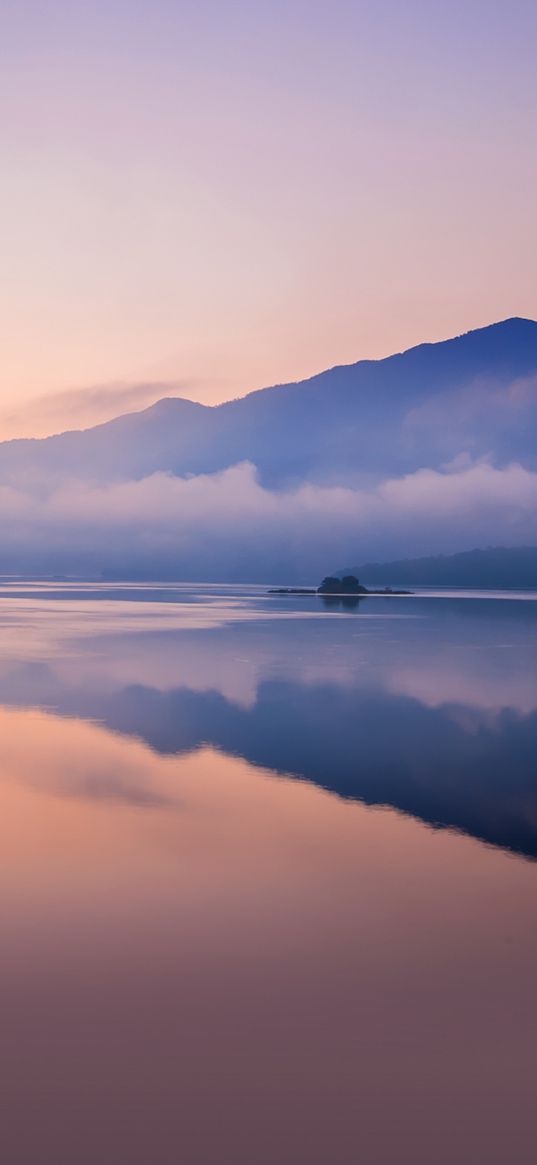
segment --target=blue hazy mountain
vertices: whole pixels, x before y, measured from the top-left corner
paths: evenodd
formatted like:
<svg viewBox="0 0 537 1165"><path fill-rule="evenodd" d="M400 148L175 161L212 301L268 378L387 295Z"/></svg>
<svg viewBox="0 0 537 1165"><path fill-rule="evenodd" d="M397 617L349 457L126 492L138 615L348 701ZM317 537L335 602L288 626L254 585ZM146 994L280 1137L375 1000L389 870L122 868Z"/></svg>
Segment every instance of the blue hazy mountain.
<svg viewBox="0 0 537 1165"><path fill-rule="evenodd" d="M537 589L537 546L497 547L471 550L450 555L439 555L377 563L367 563L349 570L372 585L379 579L383 579L386 585L445 586L496 589L516 588Z"/></svg>
<svg viewBox="0 0 537 1165"><path fill-rule="evenodd" d="M441 343L424 344L386 359L336 367L304 381L260 390L212 408L182 399L164 399L147 409L80 432L70 432L39 440L17 440L0 443L0 483L26 483L49 479L77 478L102 482L139 479L160 470L182 475L214 472L244 461L255 463L262 483L275 488L302 482L361 484L389 475L398 476L424 466L439 467L460 456L491 457L498 466L515 461L537 470L537 322L515 317Z"/></svg>

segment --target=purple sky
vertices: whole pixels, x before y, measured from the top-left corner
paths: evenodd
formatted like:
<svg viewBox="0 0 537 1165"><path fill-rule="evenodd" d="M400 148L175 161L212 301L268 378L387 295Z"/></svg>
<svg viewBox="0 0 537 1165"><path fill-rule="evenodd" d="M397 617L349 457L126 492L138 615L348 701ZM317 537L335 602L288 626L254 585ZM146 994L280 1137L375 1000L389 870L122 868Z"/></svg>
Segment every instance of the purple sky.
<svg viewBox="0 0 537 1165"><path fill-rule="evenodd" d="M272 382L300 377L335 363L386 354L425 339L437 339L513 314L537 317L535 191L537 187L536 106L537 5L531 0L405 0L271 0L265 3L241 0L92 0L5 0L0 5L0 103L4 160L0 199L2 373L0 407L0 434L39 432L91 421L164 395L162 385L172 381L183 395L212 402Z"/></svg>

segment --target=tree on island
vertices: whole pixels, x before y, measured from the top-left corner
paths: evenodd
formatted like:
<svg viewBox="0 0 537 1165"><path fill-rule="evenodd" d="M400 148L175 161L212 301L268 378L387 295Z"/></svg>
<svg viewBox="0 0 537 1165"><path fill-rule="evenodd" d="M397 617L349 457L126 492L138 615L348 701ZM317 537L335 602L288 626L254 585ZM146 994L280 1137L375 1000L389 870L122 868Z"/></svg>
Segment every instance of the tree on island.
<svg viewBox="0 0 537 1165"><path fill-rule="evenodd" d="M342 578L338 578L333 576L328 576L323 580L318 589L318 594L363 594L368 593L366 588L362 586L356 576L352 575L347 575Z"/></svg>

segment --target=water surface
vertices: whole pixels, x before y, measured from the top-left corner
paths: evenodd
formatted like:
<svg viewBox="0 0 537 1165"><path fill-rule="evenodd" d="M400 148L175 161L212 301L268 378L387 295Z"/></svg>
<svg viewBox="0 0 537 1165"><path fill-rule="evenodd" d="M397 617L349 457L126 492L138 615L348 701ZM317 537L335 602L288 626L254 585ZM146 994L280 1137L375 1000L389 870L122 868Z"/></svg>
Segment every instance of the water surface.
<svg viewBox="0 0 537 1165"><path fill-rule="evenodd" d="M0 589L0 920L2 939L1 1148L8 1163L258 1163L529 1162L534 1160L537 849L537 605L530 596L373 598L345 605L307 597L268 597L260 588L140 587L5 582Z"/></svg>

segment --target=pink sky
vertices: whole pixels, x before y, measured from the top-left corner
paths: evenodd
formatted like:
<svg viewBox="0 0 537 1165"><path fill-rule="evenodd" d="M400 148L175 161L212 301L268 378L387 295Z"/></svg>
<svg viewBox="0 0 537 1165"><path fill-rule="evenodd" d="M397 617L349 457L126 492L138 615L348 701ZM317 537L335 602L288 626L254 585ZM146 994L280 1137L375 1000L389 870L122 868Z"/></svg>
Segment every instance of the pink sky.
<svg viewBox="0 0 537 1165"><path fill-rule="evenodd" d="M535 193L537 185L535 48L537 9L525 0L441 4L435 0L333 0L273 0L269 3L163 0L94 0L24 0L3 8L0 32L0 110L4 159L0 206L2 360L0 390L0 436L47 432L100 420L174 392L211 403L275 381L297 379L336 363L381 356L424 340L440 339L511 315L537 316Z"/></svg>

